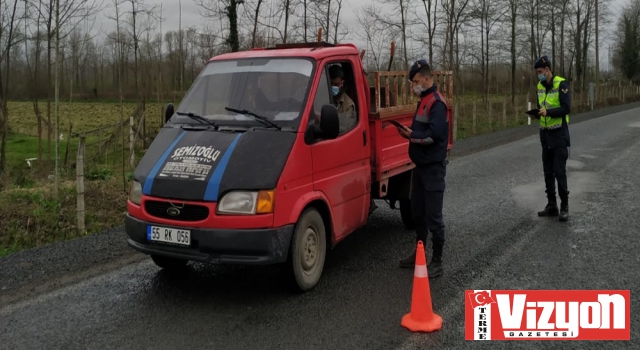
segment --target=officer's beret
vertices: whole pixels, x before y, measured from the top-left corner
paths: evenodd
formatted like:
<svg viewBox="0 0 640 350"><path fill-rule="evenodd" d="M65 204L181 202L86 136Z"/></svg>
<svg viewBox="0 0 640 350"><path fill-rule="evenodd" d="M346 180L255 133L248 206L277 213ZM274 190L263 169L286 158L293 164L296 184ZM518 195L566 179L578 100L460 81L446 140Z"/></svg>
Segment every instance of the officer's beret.
<svg viewBox="0 0 640 350"><path fill-rule="evenodd" d="M422 59L415 62L410 69L409 74L409 80L413 80L415 76L421 69L425 67L429 68L429 65L427 61L423 59Z"/></svg>
<svg viewBox="0 0 640 350"><path fill-rule="evenodd" d="M541 57L535 62L534 67L534 69L542 68L551 67L551 64L547 56L546 55Z"/></svg>

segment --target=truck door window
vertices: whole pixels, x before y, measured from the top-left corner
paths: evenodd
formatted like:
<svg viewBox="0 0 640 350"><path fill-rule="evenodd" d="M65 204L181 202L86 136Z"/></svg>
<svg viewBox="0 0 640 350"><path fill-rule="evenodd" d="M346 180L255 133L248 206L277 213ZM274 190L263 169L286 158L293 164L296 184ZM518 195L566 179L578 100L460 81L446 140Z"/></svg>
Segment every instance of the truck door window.
<svg viewBox="0 0 640 350"><path fill-rule="evenodd" d="M319 116L321 112L322 106L327 104L331 104L332 102L330 95L329 80L328 72L326 66L323 70L321 78L319 82L318 88L315 95L313 104L314 108L314 115L311 116L313 121L314 116Z"/></svg>

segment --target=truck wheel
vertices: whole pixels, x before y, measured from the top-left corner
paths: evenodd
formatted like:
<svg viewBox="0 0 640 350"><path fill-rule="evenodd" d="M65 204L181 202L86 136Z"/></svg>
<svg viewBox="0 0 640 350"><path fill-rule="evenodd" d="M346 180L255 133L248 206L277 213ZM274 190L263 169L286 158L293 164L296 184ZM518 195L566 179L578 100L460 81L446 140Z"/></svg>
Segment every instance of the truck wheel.
<svg viewBox="0 0 640 350"><path fill-rule="evenodd" d="M412 213L411 208L411 200L409 199L402 199L404 200L400 200L400 209L401 217L402 221L406 228L411 230L416 228L415 227L415 222L414 222Z"/></svg>
<svg viewBox="0 0 640 350"><path fill-rule="evenodd" d="M159 267L168 270L177 270L183 268L188 264L188 260L184 260L155 255L150 255L155 264Z"/></svg>
<svg viewBox="0 0 640 350"><path fill-rule="evenodd" d="M318 282L323 271L326 253L326 232L323 219L317 210L312 208L304 211L296 225L292 240L290 255L290 270L293 276L293 280L300 291L306 291L314 287Z"/></svg>

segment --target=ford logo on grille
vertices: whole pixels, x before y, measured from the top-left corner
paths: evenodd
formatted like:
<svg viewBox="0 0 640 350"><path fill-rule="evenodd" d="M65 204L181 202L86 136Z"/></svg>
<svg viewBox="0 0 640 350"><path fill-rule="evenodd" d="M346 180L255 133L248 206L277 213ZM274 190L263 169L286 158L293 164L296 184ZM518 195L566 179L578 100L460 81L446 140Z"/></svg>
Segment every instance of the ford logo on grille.
<svg viewBox="0 0 640 350"><path fill-rule="evenodd" d="M175 217L180 215L180 210L178 208L174 207L171 207L167 209L167 213L170 217L171 216Z"/></svg>

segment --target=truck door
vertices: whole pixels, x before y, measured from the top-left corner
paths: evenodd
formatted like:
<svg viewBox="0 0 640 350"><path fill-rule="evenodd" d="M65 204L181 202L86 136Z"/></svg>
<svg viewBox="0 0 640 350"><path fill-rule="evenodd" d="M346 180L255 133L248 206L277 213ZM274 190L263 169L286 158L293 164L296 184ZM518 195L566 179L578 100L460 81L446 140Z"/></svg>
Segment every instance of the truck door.
<svg viewBox="0 0 640 350"><path fill-rule="evenodd" d="M314 112L318 116L323 105L332 103L336 106L337 101L343 101L342 108L339 106L339 117L341 121L341 133L335 140L323 140L311 145L313 168L314 190L323 192L327 197L332 210L335 230L334 239L339 240L366 223L369 205L370 179L371 175L369 159L369 151L370 147L366 114L367 108L366 103L360 82L355 80L353 67L357 67L350 56L324 63L322 74L314 100ZM339 66L344 76L343 84L339 79L334 79L341 91L353 101L355 113L353 119L349 119L349 112L345 106L349 104L349 99L334 98L332 94L332 86L330 71L334 73L339 72L331 66Z"/></svg>

